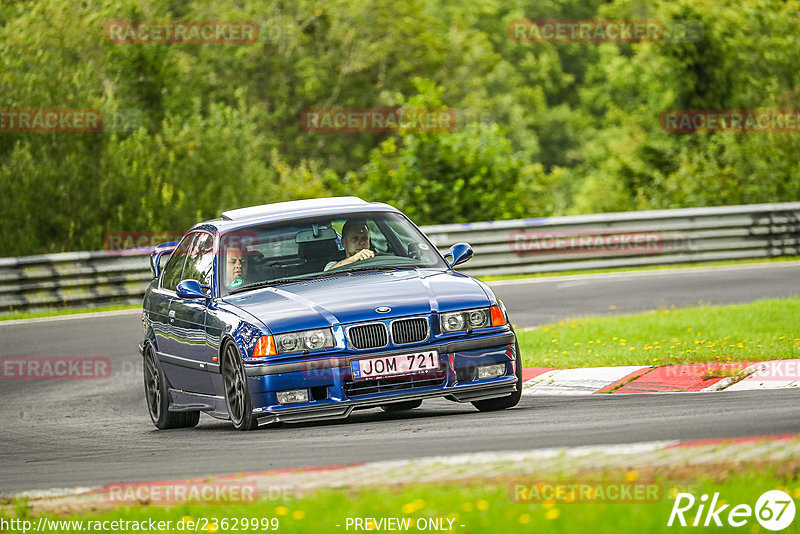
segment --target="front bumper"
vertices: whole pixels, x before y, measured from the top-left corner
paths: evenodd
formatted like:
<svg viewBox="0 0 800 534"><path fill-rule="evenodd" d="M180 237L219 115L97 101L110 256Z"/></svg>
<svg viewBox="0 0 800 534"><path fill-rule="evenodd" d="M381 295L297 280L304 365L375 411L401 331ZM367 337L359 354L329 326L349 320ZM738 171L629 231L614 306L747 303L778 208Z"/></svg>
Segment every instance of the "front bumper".
<svg viewBox="0 0 800 534"><path fill-rule="evenodd" d="M274 364L244 365L254 409L253 413L260 425L283 421L305 421L346 417L356 408L377 406L390 403L438 397L445 397L456 402L467 402L506 396L515 392L518 385L515 371L518 360L515 335L511 331L496 335L483 336L465 340L438 343L407 349L359 354L349 354L313 360ZM353 379L350 364L353 360L427 351L435 350L439 353L440 367L432 372L388 379L360 381ZM308 389L311 394L309 403L281 405L277 402L276 392L293 389ZM505 375L495 378L477 380L476 367L493 364L506 364Z"/></svg>

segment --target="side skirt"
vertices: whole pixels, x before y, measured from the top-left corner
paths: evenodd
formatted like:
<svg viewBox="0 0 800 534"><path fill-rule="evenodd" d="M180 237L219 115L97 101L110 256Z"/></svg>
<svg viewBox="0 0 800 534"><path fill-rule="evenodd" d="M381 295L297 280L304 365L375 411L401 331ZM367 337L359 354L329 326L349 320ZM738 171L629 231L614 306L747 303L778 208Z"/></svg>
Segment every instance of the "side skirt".
<svg viewBox="0 0 800 534"><path fill-rule="evenodd" d="M224 398L220 396L208 395L188 392L169 388L170 401L169 412L201 411L205 412L214 417L222 419L228 419L227 406Z"/></svg>

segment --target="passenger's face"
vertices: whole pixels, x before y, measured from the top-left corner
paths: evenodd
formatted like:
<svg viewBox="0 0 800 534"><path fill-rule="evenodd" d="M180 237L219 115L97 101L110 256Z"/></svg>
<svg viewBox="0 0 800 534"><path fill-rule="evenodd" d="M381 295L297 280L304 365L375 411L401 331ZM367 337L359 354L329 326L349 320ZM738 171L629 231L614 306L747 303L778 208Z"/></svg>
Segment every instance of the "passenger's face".
<svg viewBox="0 0 800 534"><path fill-rule="evenodd" d="M228 249L226 259L226 282L229 286L233 279L243 279L246 275L247 265L245 261L245 255L243 251L238 249Z"/></svg>
<svg viewBox="0 0 800 534"><path fill-rule="evenodd" d="M361 227L350 228L343 237L343 244L348 257L353 255L363 249L369 248L370 244L369 232L366 226L359 226Z"/></svg>

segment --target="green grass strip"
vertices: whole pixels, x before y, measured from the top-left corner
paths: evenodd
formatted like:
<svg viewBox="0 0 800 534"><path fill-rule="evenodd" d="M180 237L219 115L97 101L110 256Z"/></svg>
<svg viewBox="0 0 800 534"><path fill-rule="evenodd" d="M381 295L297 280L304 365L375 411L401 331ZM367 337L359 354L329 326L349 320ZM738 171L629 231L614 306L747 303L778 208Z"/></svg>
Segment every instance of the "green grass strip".
<svg viewBox="0 0 800 534"><path fill-rule="evenodd" d="M517 532L555 533L568 532L617 533L655 533L682 530L679 526L668 527L667 523L678 492L689 492L696 497L696 505L683 515L690 525L697 515L701 495L719 494L716 507L729 505L720 517L724 527L701 527L706 515L701 513L700 528L691 528L691 532L763 531L752 514L743 528L733 529L726 523L728 514L734 506L741 504L754 508L760 495L769 490L780 489L796 499L800 497L800 484L788 470L761 466L743 469L741 465L721 475L704 473L702 468L686 468L686 477L676 480L638 478L637 471L595 476L587 481L607 488L633 482L658 485L657 499L622 502L598 493L575 503L567 499L535 499L528 490L543 481L564 483L587 482L585 478L575 480L562 475L505 479L474 480L466 483L437 483L392 487L381 486L358 489L326 489L296 499L275 501L265 500L243 504L196 504L171 507L159 506L134 506L77 515L64 513L49 519L96 521L133 520L171 521L172 527L163 532L185 532L194 530L174 528L178 522L201 522L199 532L275 532L270 529L241 529L241 518L267 523L274 518L278 524L277 533L340 533L365 531L353 527L352 520L365 518L406 520L411 526L407 532L425 532L438 531L430 527L452 525L452 530L437 530L454 533ZM36 522L22 503L16 506L16 517ZM54 528L51 523L49 532L76 532L75 528ZM797 532L800 521L796 520L783 533ZM233 529L235 519L239 528Z"/></svg>
<svg viewBox="0 0 800 534"><path fill-rule="evenodd" d="M677 364L749 362L779 359L800 358L800 297L759 301L754 303L723 306L702 306L691 308L658 310L640 314L609 317L594 317L560 322L517 332L524 366L568 368L605 366L648 365L656 366Z"/></svg>

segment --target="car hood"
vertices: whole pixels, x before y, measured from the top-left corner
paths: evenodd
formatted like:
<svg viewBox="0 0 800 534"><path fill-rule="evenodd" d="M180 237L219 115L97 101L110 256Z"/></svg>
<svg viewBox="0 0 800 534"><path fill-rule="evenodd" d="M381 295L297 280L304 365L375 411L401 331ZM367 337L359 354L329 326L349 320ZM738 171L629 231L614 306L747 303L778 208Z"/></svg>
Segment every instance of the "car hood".
<svg viewBox="0 0 800 534"><path fill-rule="evenodd" d="M225 302L238 307L261 320L274 333L279 333L351 323L485 306L489 305L491 300L478 281L457 273L434 270L405 270L400 271L356 273L275 286L224 297ZM391 311L381 314L375 310L380 307L388 307Z"/></svg>

